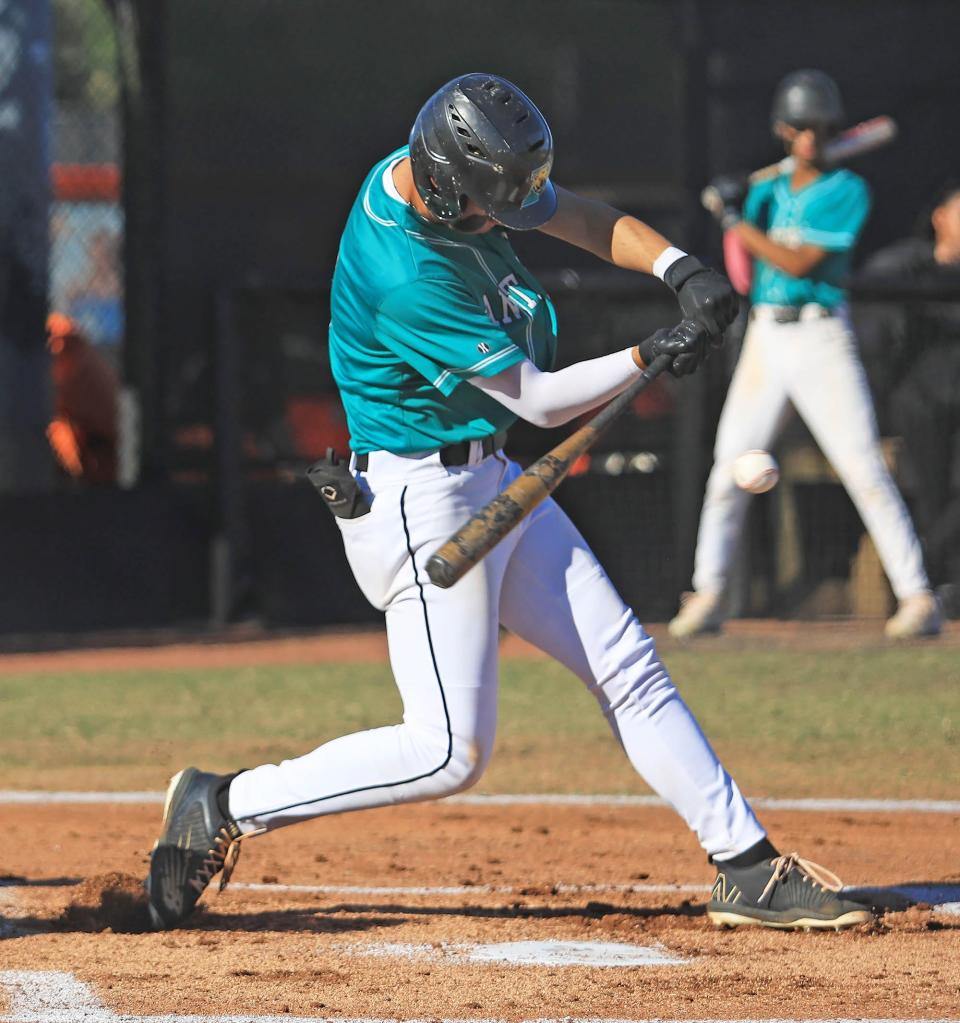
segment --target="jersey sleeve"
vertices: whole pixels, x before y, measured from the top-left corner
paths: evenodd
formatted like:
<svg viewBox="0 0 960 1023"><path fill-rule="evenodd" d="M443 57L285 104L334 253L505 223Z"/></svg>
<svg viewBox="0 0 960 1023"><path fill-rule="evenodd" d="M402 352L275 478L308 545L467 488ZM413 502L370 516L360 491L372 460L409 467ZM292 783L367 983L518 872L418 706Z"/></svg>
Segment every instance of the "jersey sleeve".
<svg viewBox="0 0 960 1023"><path fill-rule="evenodd" d="M464 379L475 376L492 376L522 361L526 356L500 324L493 322L486 314L480 301L465 287L449 280L427 280L412 282L390 292L381 303L376 318L376 336L386 347L448 397Z"/></svg>
<svg viewBox="0 0 960 1023"><path fill-rule="evenodd" d="M804 211L801 233L802 241L829 251L840 252L852 249L865 222L870 206L869 188L861 178L847 172L832 180L820 194L815 197Z"/></svg>
<svg viewBox="0 0 960 1023"><path fill-rule="evenodd" d="M763 229L767 227L763 222L766 218L766 212L768 204L771 200L776 178L752 184L744 201L743 212L743 218L750 223Z"/></svg>

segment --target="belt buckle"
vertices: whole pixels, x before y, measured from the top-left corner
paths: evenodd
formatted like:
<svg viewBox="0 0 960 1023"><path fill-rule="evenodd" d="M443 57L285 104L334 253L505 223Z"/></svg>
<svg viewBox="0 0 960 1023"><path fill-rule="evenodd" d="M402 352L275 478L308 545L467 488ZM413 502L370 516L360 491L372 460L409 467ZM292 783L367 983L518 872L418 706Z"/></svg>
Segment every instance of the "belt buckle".
<svg viewBox="0 0 960 1023"><path fill-rule="evenodd" d="M787 324L799 322L801 317L801 307L783 306L781 307L774 307L773 314L774 323L782 324Z"/></svg>

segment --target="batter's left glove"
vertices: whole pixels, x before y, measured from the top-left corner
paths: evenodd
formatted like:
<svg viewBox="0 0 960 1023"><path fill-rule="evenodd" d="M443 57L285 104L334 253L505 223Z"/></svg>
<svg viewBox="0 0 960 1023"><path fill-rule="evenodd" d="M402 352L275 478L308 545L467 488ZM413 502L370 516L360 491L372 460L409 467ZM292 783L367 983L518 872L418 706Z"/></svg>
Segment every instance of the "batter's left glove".
<svg viewBox="0 0 960 1023"><path fill-rule="evenodd" d="M723 331L735 320L739 307L739 298L727 278L711 268L704 266L695 256L685 255L672 264L664 274L664 280L677 296L684 320L695 320L706 329L710 346L719 347L723 344Z"/></svg>
<svg viewBox="0 0 960 1023"><path fill-rule="evenodd" d="M663 354L673 356L673 361L670 367L671 374L678 377L693 373L706 355L706 332L701 325L691 320L685 320L670 329L662 328L638 344L640 356L646 365L650 366L656 357Z"/></svg>

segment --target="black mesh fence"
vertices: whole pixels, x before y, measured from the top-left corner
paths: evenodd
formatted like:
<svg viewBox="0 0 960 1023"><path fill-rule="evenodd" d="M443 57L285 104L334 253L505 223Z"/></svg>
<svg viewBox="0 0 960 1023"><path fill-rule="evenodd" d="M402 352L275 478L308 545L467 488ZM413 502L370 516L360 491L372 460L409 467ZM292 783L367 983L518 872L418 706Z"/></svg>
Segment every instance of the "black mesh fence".
<svg viewBox="0 0 960 1023"><path fill-rule="evenodd" d="M123 240L124 222L120 191L122 160L120 124L120 91L114 26L103 0L53 0L54 94L50 274L50 310L69 316L88 339L117 364L124 334Z"/></svg>
<svg viewBox="0 0 960 1023"><path fill-rule="evenodd" d="M900 123L899 141L858 164L876 197L860 257L909 230L923 200L960 159L957 140L944 131L959 75L952 50L932 44L932 29L894 0L877 0L873 42L851 54L847 40L864 22L856 0L815 6L819 15L775 5L758 21L753 3L694 0L495 0L471 9L442 8L427 0L395 4L284 0L10 0L0 4L0 130L22 148L0 147L5 177L31 198L36 226L14 217L13 190L0 188L0 234L17 274L0 278L0 307L31 328L36 356L28 385L0 392L0 487L42 461L33 454L5 473L16 435L7 424L29 406L31 438L59 473L60 490L76 496L112 483L185 497L190 508L190 570L211 580L208 611L220 622L249 613L277 623L358 619L361 601L321 597L324 575L348 578L322 507L303 482L303 469L330 445L345 453L350 440L326 353L330 284L341 229L369 166L403 142L419 104L439 85L462 70L495 70L525 87L548 115L557 142L556 180L648 221L676 243L720 264L719 235L697 200L711 174L766 164L779 155L769 136L767 102L774 83L794 65L822 66L840 80L853 120L888 112ZM737 330L726 348L691 380L660 379L576 467L558 495L638 612L650 619L669 617L690 581L700 508L720 409L736 358ZM887 293L859 293L853 305L889 464L918 522L932 579L943 586L960 580L955 502L960 491L955 367L954 344L958 298ZM744 614L885 614L893 604L889 587L852 504L802 425L794 420L778 443L782 485L753 502L731 587L733 611ZM533 232L515 239L520 255L547 287L558 310L561 366L626 346L678 316L672 295L655 280L613 270L586 254ZM540 456L576 426L547 432L521 423L511 432L509 452L524 464ZM936 415L929 442L903 407L918 362L939 391L913 405ZM31 274L42 282L61 340L44 336L37 303L3 304ZM49 40L48 103L24 71L30 33ZM945 41L960 28L960 7L932 0L928 14ZM28 381L19 350L0 339L0 369ZM50 171L26 174L28 151ZM877 325L902 324L891 340Z"/></svg>

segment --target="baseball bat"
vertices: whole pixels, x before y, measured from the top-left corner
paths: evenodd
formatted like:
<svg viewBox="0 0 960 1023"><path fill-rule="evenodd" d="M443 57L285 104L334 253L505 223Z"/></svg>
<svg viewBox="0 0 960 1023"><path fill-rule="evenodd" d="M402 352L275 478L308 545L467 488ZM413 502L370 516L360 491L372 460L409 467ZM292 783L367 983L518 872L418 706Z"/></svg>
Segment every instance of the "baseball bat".
<svg viewBox="0 0 960 1023"><path fill-rule="evenodd" d="M440 588L450 588L460 579L535 508L559 486L578 457L588 450L612 422L628 408L635 397L672 363L672 356L660 354L628 388L610 402L586 424L527 468L521 475L478 511L430 557L425 568L431 581Z"/></svg>
<svg viewBox="0 0 960 1023"><path fill-rule="evenodd" d="M841 164L879 148L893 141L897 134L897 125L893 118L883 115L859 123L838 134L825 145L823 154L825 165L831 167ZM749 174L748 179L751 184L767 180L778 175L790 173L793 169L795 161L791 155L779 161L756 170ZM722 201L714 188L708 186L701 192L701 202L706 209L716 213L722 207Z"/></svg>

